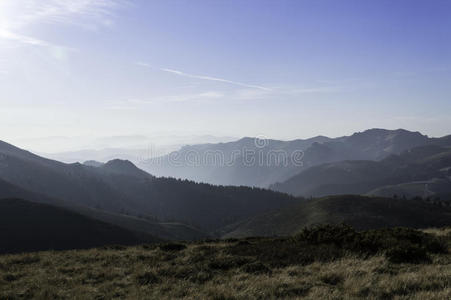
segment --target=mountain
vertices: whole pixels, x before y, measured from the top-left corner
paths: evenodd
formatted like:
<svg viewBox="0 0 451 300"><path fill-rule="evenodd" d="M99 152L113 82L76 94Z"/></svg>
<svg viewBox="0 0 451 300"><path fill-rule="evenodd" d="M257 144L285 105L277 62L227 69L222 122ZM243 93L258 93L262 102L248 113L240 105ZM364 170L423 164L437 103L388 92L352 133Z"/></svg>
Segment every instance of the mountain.
<svg viewBox="0 0 451 300"><path fill-rule="evenodd" d="M138 149L116 148L107 148L98 150L92 149L88 149L73 151L69 151L53 153L37 152L36 153L46 158L63 162L68 163L72 163L88 161L97 161L103 163L115 159L129 160L136 163L140 159L148 156L149 150L145 146L141 146L143 147ZM167 153L173 150L173 147L167 152L162 153Z"/></svg>
<svg viewBox="0 0 451 300"><path fill-rule="evenodd" d="M184 146L179 150L167 155L140 162L139 166L143 169L158 176L167 176L220 185L239 185L265 187L281 178L288 178L297 173L299 167L298 162L294 160L306 149L315 143L323 143L331 139L319 136L305 140L284 141L274 140L264 140L247 137L233 142L213 144L203 144Z"/></svg>
<svg viewBox="0 0 451 300"><path fill-rule="evenodd" d="M364 194L384 196L403 195L407 197L420 196L446 196L451 195L451 147L447 147L432 145L428 145L407 150L398 155L392 155L380 161L357 160L328 163L312 167L282 183L272 185L272 189L296 195L311 196L320 196L338 194Z"/></svg>
<svg viewBox="0 0 451 300"><path fill-rule="evenodd" d="M222 185L241 185L267 187L277 182L282 182L310 167L325 163L347 160L371 160L378 161L392 154L398 154L406 150L419 146L428 144L435 140L417 132L412 132L401 129L396 130L370 129L350 136L331 138L320 136L304 140L285 141L271 140L264 140L256 138L244 138L234 142L215 144L206 144L186 146L168 155L141 162L139 166L150 173L160 176L169 176Z"/></svg>
<svg viewBox="0 0 451 300"><path fill-rule="evenodd" d="M29 192L40 194L53 199L59 199L67 205L79 207L84 207L114 214L127 215L146 220L159 220L159 223L165 223L167 229L180 223L187 224L189 228L195 227L207 234L224 226L263 212L283 207L301 201L288 195L267 190L245 187L233 187L215 186L170 178L157 178L139 169L129 161L113 160L99 167L95 167L78 164L66 164L40 157L36 155L3 142L0 142L0 179Z"/></svg>
<svg viewBox="0 0 451 300"><path fill-rule="evenodd" d="M307 200L291 207L264 214L222 229L224 238L255 236L281 236L292 235L307 226L318 224L331 224L346 223L360 230L402 226L417 228L451 226L451 208L430 204L418 199L410 200L400 198L396 199L391 198L371 197L352 195L345 195L341 196L332 196L316 199Z"/></svg>
<svg viewBox="0 0 451 300"><path fill-rule="evenodd" d="M18 199L2 199L0 202L0 253L6 253L51 250L79 249L96 247L115 244L128 245L161 241L161 240L142 233L135 232L89 218L68 210L46 204L30 202Z"/></svg>
<svg viewBox="0 0 451 300"><path fill-rule="evenodd" d="M49 204L73 211L84 216L127 229L133 231L141 232L164 240L195 240L208 237L208 235L200 230L182 223L173 222L169 223L160 222L155 219L143 218L117 213L109 212L98 209L72 203L58 199L51 198L42 194L31 192L20 188L0 179L0 199L14 198L25 199L32 202L43 203Z"/></svg>
<svg viewBox="0 0 451 300"><path fill-rule="evenodd" d="M5 181L0 178L0 199L13 198L26 199L33 202L45 203L55 205L64 205L68 203L62 201L54 199L39 193L34 193L18 187Z"/></svg>

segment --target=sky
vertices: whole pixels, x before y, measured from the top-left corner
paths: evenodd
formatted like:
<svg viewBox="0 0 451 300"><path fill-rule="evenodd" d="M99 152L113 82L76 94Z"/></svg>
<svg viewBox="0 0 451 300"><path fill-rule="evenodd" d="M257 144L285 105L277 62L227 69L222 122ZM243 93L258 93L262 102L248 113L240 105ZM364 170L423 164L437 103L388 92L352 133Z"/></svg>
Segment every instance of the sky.
<svg viewBox="0 0 451 300"><path fill-rule="evenodd" d="M263 136L282 139L305 138L320 135L336 137L371 128L403 128L434 136L451 135L451 1L445 0L276 0L184 0L0 0L0 139L10 141L51 137L77 137L175 134L179 135L208 134L218 136Z"/></svg>

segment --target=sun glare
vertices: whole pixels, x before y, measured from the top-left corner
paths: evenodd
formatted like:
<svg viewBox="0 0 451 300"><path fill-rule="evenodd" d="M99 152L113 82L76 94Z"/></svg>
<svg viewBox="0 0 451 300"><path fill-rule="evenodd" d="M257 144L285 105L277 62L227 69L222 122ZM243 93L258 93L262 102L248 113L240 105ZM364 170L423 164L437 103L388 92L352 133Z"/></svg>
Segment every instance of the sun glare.
<svg viewBox="0 0 451 300"><path fill-rule="evenodd" d="M12 26L13 28L13 21L15 13L14 12L14 1L6 0L0 0L0 29L6 30L11 29Z"/></svg>

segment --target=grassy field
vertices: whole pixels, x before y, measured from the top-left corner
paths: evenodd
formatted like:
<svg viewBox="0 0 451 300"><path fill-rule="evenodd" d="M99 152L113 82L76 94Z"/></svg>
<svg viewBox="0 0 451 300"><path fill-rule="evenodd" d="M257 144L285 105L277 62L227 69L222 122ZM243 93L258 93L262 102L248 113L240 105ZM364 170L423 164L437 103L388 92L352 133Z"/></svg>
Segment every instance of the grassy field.
<svg viewBox="0 0 451 300"><path fill-rule="evenodd" d="M105 299L120 298L143 299L265 299L288 298L330 299L353 298L378 299L451 299L451 229L431 229L423 232L405 229L380 230L357 232L346 226L323 226L307 229L292 237L282 238L256 238L206 241L202 242L142 245L134 247L115 246L85 250L35 253L0 256L0 299Z"/></svg>

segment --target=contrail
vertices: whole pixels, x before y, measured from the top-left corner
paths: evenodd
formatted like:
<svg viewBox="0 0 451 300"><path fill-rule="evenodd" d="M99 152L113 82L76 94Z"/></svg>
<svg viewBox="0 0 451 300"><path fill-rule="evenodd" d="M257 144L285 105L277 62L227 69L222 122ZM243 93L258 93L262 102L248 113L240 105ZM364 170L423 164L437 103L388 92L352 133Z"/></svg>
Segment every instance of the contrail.
<svg viewBox="0 0 451 300"><path fill-rule="evenodd" d="M143 62L136 62L135 64L140 66L159 70L165 72L171 73L180 76L204 80L214 81L226 83L239 86L251 88L258 89L266 91L272 91L272 89L262 86L243 83L229 80L215 77L200 75L191 74L187 73L177 70L166 68L155 68L150 65L150 64Z"/></svg>

